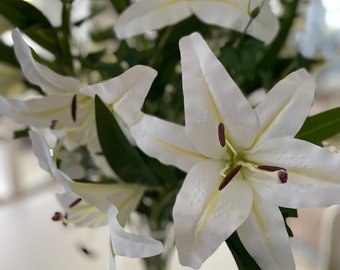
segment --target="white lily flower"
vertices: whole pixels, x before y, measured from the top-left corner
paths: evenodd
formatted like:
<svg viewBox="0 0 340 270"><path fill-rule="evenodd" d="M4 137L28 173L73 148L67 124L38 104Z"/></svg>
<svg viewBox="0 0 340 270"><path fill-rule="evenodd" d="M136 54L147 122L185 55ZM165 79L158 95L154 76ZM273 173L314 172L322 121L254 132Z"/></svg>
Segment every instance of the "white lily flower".
<svg viewBox="0 0 340 270"><path fill-rule="evenodd" d="M277 17L273 14L266 0L178 0L140 0L129 7L119 16L114 26L115 32L119 38L128 38L145 32L151 30L156 30L176 23L193 15L197 16L202 22L227 28L242 32L247 28L247 34L252 36L267 43L271 41L277 33L279 26ZM260 12L255 18L251 19L251 12L259 6ZM248 28L249 21L252 20Z"/></svg>
<svg viewBox="0 0 340 270"><path fill-rule="evenodd" d="M112 255L117 255L142 258L156 255L163 251L163 247L162 243L147 236L137 235L127 232L122 228L126 223L131 213L137 206L145 190L144 186L129 184L114 184L86 183L76 182L72 180L63 172L58 169L50 154L50 150L42 137L37 133L30 131L30 136L32 143L33 150L39 161L41 168L48 172L65 188L68 193L59 197L60 200L65 202L71 197L78 196L78 198L67 206L68 215L66 221L70 221L79 226L87 225L91 227L105 224L105 219L109 218L110 229L111 233L111 243L113 251ZM56 215L55 220L60 219L63 217ZM112 265L113 260L111 257L111 268L114 269L114 265ZM86 202L81 205L81 198Z"/></svg>
<svg viewBox="0 0 340 270"><path fill-rule="evenodd" d="M25 124L33 127L50 128L55 132L62 131L65 133L63 140L68 150L80 145L84 145L88 146L90 152L95 158L99 158L97 153L101 151L96 129L95 118L95 107L94 96L98 95L103 101L110 108L125 94L129 91L133 93L147 91L156 75L156 71L148 67L139 65L131 68L119 76L104 82L88 86L73 78L59 75L35 60L32 55L31 50L23 40L18 29L14 29L13 33L14 49L23 72L28 81L39 86L46 95L34 98L22 100L7 98L0 96L0 113L9 117L19 123Z"/></svg>
<svg viewBox="0 0 340 270"><path fill-rule="evenodd" d="M139 117L133 120L127 106L132 100L141 107L143 101L134 96L126 97L115 105L116 112L126 121L137 144L143 151L164 163L174 165L188 173L176 200L173 211L175 236L180 262L185 265L197 268L236 230L244 246L262 269L295 269L294 262L284 221L278 206L291 208L322 207L340 203L340 155L306 142L294 138L307 116L313 101L315 88L314 81L305 70L296 71L278 83L254 109L250 105L234 82L199 34L195 33L180 40L180 44L185 110L185 126L174 124L140 112Z"/></svg>
<svg viewBox="0 0 340 270"><path fill-rule="evenodd" d="M59 203L62 207L65 213L56 212L52 218L52 220L57 221L62 221L65 225L69 224L73 224L79 227L86 227L93 228L109 224L108 223L108 216L106 212L102 212L95 206L89 203L84 200L77 194L73 192L67 191L63 193L57 193L56 197Z"/></svg>

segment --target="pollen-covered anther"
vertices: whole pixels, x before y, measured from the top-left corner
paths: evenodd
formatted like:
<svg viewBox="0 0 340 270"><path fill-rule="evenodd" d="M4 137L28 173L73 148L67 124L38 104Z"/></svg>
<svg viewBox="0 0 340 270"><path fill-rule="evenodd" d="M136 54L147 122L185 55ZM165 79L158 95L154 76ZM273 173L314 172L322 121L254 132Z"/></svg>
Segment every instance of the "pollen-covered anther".
<svg viewBox="0 0 340 270"><path fill-rule="evenodd" d="M55 213L52 218L53 221L58 221L62 220L63 216L60 212L55 212Z"/></svg>
<svg viewBox="0 0 340 270"><path fill-rule="evenodd" d="M225 128L223 123L220 123L218 126L218 137L220 145L223 147L226 145L225 136Z"/></svg>
<svg viewBox="0 0 340 270"><path fill-rule="evenodd" d="M219 186L219 190L220 190L224 189L227 185L237 174L241 169L242 167L242 165L239 165L234 168L226 175L222 181Z"/></svg>
<svg viewBox="0 0 340 270"><path fill-rule="evenodd" d="M71 113L72 119L75 123L76 122L77 114L76 115L77 107L77 95L74 95L72 99L71 106Z"/></svg>

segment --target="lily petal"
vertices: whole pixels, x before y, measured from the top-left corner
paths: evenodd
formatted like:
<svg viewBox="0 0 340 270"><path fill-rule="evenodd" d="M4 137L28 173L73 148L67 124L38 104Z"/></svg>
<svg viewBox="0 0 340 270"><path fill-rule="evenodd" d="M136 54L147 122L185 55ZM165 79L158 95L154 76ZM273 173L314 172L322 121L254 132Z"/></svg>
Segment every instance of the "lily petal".
<svg viewBox="0 0 340 270"><path fill-rule="evenodd" d="M129 69L119 76L112 79L104 83L101 83L81 89L81 92L93 98L97 95L107 104L113 105L115 111L124 121L129 126L135 124L138 119L139 114L145 98L157 73L155 70L146 66L138 65Z"/></svg>
<svg viewBox="0 0 340 270"><path fill-rule="evenodd" d="M69 95L51 95L47 96L34 98L28 100L8 99L0 96L0 113L7 116L11 118L15 121L19 123L25 124L37 127L50 127L53 120L57 120L62 122L67 125L74 125L73 121L71 117L71 102L73 96Z"/></svg>
<svg viewBox="0 0 340 270"><path fill-rule="evenodd" d="M251 18L249 13L255 8L260 6L263 1L261 0L251 0L253 1L245 0L211 0L209 1L203 0L197 1L189 1L190 7L195 15L202 21L206 23L215 25L238 31L242 33L245 29ZM267 2L262 7L259 14L251 23L246 33L266 43L271 42L277 33L279 26L278 19L272 12ZM248 4L250 1L250 10L248 10Z"/></svg>
<svg viewBox="0 0 340 270"><path fill-rule="evenodd" d="M20 123L35 127L51 128L53 130L61 130L68 133L64 138L64 145L69 149L75 148L76 146L90 144L93 140L97 140L97 135L96 131L93 110L94 112L94 104L93 100L81 94L77 94L77 108L75 113L76 117L76 122L72 116L72 101L75 95L51 95L38 97L26 100L8 99L0 96L0 113L7 116Z"/></svg>
<svg viewBox="0 0 340 270"><path fill-rule="evenodd" d="M18 28L12 31L12 36L14 44L14 48L16 56L20 64L21 69L28 81L29 81L33 84L40 86L45 93L52 94L60 94L75 93L84 86L81 82L71 77L62 76L54 72L45 66L39 63L33 58L30 47L25 43Z"/></svg>
<svg viewBox="0 0 340 270"><path fill-rule="evenodd" d="M179 0L141 0L128 7L119 17L114 26L114 30L119 38L128 38L152 30L156 30L168 25L174 24L188 17L192 14L188 6L187 1Z"/></svg>
<svg viewBox="0 0 340 270"><path fill-rule="evenodd" d="M130 214L136 207L142 196L145 190L143 187L136 185L114 184L116 185L86 183L72 182L71 181L70 185L73 191L89 203L97 207L101 212L107 212L111 202L112 203L115 204L117 208L121 211L118 217L121 224L123 227L125 225Z"/></svg>
<svg viewBox="0 0 340 270"><path fill-rule="evenodd" d="M134 95L138 95L133 99L139 101L141 100L141 104L133 105L135 104L129 104L131 107L140 109L148 90L149 90L152 83L157 74L155 70L146 66L138 65L130 68L126 71L120 75L116 77L105 82L85 87L80 90L83 94L93 98L97 95L101 98L104 103L109 104L114 104L116 103L127 94ZM131 98L128 102L132 103Z"/></svg>
<svg viewBox="0 0 340 270"><path fill-rule="evenodd" d="M268 92L265 98L255 109L258 116L261 128L261 132L257 140L257 145L260 145L263 141L275 138L287 136L292 137L298 132L309 113L314 99L315 85L314 79L303 69L297 71L292 73L276 84L272 90Z"/></svg>
<svg viewBox="0 0 340 270"><path fill-rule="evenodd" d="M117 219L118 210L115 206L111 204L109 211L109 221L110 225L111 241L113 250L116 255L125 256L133 258L143 258L153 256L162 253L163 249L163 246L161 242L146 236L138 235L129 233L122 228Z"/></svg>
<svg viewBox="0 0 340 270"><path fill-rule="evenodd" d="M40 166L49 173L69 192L77 194L87 202L97 207L102 212L106 213L113 202L119 210L120 208L122 213L118 216L120 224L125 225L129 215L138 203L145 190L145 188L139 185L114 184L86 183L76 182L71 179L63 172L58 169L50 154L50 151L46 143L42 137L33 131L30 131L30 137L32 142L33 150L38 159Z"/></svg>
<svg viewBox="0 0 340 270"><path fill-rule="evenodd" d="M135 139L138 146L147 154L158 159L165 164L175 165L176 166L184 171L188 171L195 164L199 161L206 158L205 156L201 155L191 143L186 136L184 127L173 123L167 122L158 118L147 115L143 115L137 124L130 128L131 136Z"/></svg>
<svg viewBox="0 0 340 270"><path fill-rule="evenodd" d="M33 131L30 131L29 134L32 144L33 151L37 158L39 163L40 167L52 175L67 191L72 193L73 192L68 182L72 181L71 180L65 173L57 169L55 164L51 156L50 150L46 142L41 135Z"/></svg>
<svg viewBox="0 0 340 270"><path fill-rule="evenodd" d="M305 141L289 138L282 138L268 141L259 149L255 153L247 155L247 158L252 159L261 164L284 167L283 168L287 169L288 177L288 181L283 184L279 181L275 181L272 177L268 177L259 171L248 177L254 181L250 181L255 191L266 200L270 201L277 205L292 208L319 207L323 207L336 204L340 204L340 188L339 184L340 166L340 155Z"/></svg>
<svg viewBox="0 0 340 270"><path fill-rule="evenodd" d="M110 241L109 257L108 269L111 270L116 270L115 255L113 252L113 251L111 247L111 243Z"/></svg>
<svg viewBox="0 0 340 270"><path fill-rule="evenodd" d="M75 224L77 226L84 226L92 228L108 224L107 214L100 211L94 206L90 204L83 200L76 205L72 207L72 203L79 198L79 195L70 192L66 192L61 194L56 194L57 199L67 214L67 216L63 222Z"/></svg>
<svg viewBox="0 0 340 270"><path fill-rule="evenodd" d="M218 173L223 169L224 165L223 161L205 160L194 166L189 172L177 197L173 210L175 239L180 261L182 265L190 266L197 269L218 247L227 238L247 219L251 208L253 196L250 186L243 180L241 176L236 175L234 178L223 190L219 191L219 187L221 180L221 175Z"/></svg>
<svg viewBox="0 0 340 270"><path fill-rule="evenodd" d="M257 117L250 105L228 73L210 49L201 36L197 32L180 40L181 61L183 73L183 90L185 102L185 118L187 134L191 141L200 152L212 158L220 158L227 152L219 144L217 131L219 123L224 123L226 131L226 139L233 141L233 146L241 149L249 147L253 142L254 138L252 135L257 129Z"/></svg>
<svg viewBox="0 0 340 270"><path fill-rule="evenodd" d="M278 207L271 204L264 200L255 193L252 209L248 218L237 230L239 236L241 241L249 253L261 268L262 269L273 269L278 270L295 269L294 259L292 253L288 236L282 215Z"/></svg>

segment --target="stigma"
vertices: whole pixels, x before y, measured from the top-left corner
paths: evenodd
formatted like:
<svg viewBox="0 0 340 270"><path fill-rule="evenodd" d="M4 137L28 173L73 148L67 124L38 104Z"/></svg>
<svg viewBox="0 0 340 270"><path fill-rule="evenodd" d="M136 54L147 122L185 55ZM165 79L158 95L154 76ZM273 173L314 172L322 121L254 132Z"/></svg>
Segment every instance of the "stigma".
<svg viewBox="0 0 340 270"><path fill-rule="evenodd" d="M288 180L288 175L287 171L280 170L279 172L278 170L278 177L282 184L286 183Z"/></svg>
<svg viewBox="0 0 340 270"><path fill-rule="evenodd" d="M261 165L257 167L258 169L270 172L277 172L277 176L281 183L283 184L287 182L288 180L288 174L286 169L282 167L277 166L265 165Z"/></svg>

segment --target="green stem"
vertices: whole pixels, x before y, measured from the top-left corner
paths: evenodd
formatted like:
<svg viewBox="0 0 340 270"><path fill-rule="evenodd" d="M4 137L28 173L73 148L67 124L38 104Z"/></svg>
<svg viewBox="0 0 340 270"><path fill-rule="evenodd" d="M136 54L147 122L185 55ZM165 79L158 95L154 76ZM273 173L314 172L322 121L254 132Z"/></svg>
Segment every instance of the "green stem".
<svg viewBox="0 0 340 270"><path fill-rule="evenodd" d="M169 26L171 27L167 27L160 38L158 44L154 47L156 48L154 56L150 61L150 66L154 67L157 66L157 65L159 61L159 57L162 53L163 49L167 42L173 30L173 26Z"/></svg>
<svg viewBox="0 0 340 270"><path fill-rule="evenodd" d="M165 269L167 262L166 260L167 258L160 256L162 255L157 255L152 257L144 258L145 268L147 270L161 270Z"/></svg>
<svg viewBox="0 0 340 270"><path fill-rule="evenodd" d="M250 9L250 5L251 1L249 0L248 5L248 13L250 17L250 19L248 22L241 35L234 43L233 46L235 49L239 49L245 37L247 31L253 21L259 14L265 2L265 0L262 1L260 5L251 11Z"/></svg>
<svg viewBox="0 0 340 270"><path fill-rule="evenodd" d="M236 231L226 240L226 242L235 260L239 270L261 270L261 269L255 261L250 255L241 242L238 235Z"/></svg>
<svg viewBox="0 0 340 270"><path fill-rule="evenodd" d="M66 75L73 76L75 75L73 64L73 58L71 52L70 40L71 38L70 19L71 15L72 5L73 0L62 0L62 22L60 35L59 35L62 54L60 55L59 56L57 60L61 62L62 66L62 70Z"/></svg>
<svg viewBox="0 0 340 270"><path fill-rule="evenodd" d="M277 60L279 54L281 50L285 44L291 28L294 19L295 19L297 10L298 0L294 0L292 1L286 1L285 10L285 12L282 17L281 22L281 26L276 38L273 41L271 45L266 53L266 57L264 58L262 62L262 66L265 68L272 68L272 67Z"/></svg>

